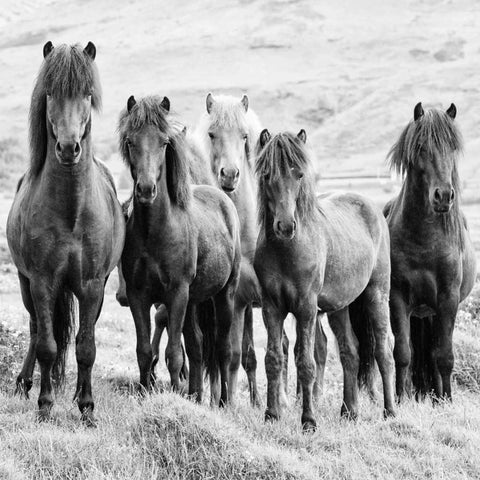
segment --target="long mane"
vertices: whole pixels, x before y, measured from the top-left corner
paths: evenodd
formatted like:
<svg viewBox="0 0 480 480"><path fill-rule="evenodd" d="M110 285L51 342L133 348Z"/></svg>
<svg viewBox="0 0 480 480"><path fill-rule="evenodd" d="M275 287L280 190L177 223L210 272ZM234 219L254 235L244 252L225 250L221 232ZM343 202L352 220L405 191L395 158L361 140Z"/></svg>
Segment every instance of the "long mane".
<svg viewBox="0 0 480 480"><path fill-rule="evenodd" d="M57 99L68 99L82 98L88 95L92 96L92 108L98 111L101 107L102 91L97 68L95 63L79 44L73 46L61 45L54 48L44 60L40 68L32 94L29 116L30 170L30 174L34 176L38 175L42 169L46 159L48 134L46 120L46 106L47 92Z"/></svg>
<svg viewBox="0 0 480 480"><path fill-rule="evenodd" d="M209 129L213 126L220 129L237 129L246 132L248 136L245 147L246 153L247 164L250 170L253 171L254 165L255 145L261 130L260 120L254 111L250 107L246 113L237 97L225 95L215 95L215 104L210 114L206 112L203 114L196 128L195 134L208 154L211 147L211 143L208 136Z"/></svg>
<svg viewBox="0 0 480 480"><path fill-rule="evenodd" d="M191 198L190 177L186 146L184 136L181 130L173 128L167 118L167 113L161 105L163 97L155 96L148 96L138 100L129 113L126 108L121 112L118 125L119 139L119 148L121 155L127 166L131 167L129 152L126 141L129 135L139 130L145 125L150 125L154 126L169 139L166 150L167 186L171 202L182 208L186 208L189 204Z"/></svg>
<svg viewBox="0 0 480 480"><path fill-rule="evenodd" d="M410 173L410 166L414 165L422 152L432 155L438 155L445 161L453 161L452 178L452 186L457 194L450 212L446 214L442 214L444 231L457 234L463 249L464 237L463 219L460 209L460 197L461 187L458 172L458 157L463 149L463 142L461 134L454 120L446 113L437 109L427 110L417 121L412 121L405 127L400 136L389 152L387 158L391 169L406 178Z"/></svg>
<svg viewBox="0 0 480 480"><path fill-rule="evenodd" d="M266 187L271 184L279 181L286 176L291 175L291 169L296 169L303 174L297 199L296 212L300 221L304 223L308 223L316 220L319 212L316 198L314 178L311 161L302 142L292 133L284 132L276 135L261 149L257 148L258 154L255 171L258 181L258 220L262 228L266 226L267 216L269 208Z"/></svg>

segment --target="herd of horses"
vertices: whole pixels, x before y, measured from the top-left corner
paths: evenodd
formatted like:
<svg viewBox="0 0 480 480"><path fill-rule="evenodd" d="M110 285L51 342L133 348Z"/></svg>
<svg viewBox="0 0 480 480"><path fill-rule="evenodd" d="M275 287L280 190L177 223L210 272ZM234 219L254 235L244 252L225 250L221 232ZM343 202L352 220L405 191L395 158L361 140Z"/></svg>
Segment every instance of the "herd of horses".
<svg viewBox="0 0 480 480"><path fill-rule="evenodd" d="M301 422L305 431L316 428L312 401L321 393L327 348L321 318L325 312L337 340L345 380L341 414L353 419L357 416L359 386L365 385L374 396L377 364L382 378L385 416L395 415L395 393L399 402L406 394L451 399L452 335L458 304L471 292L476 274L475 254L460 203L457 161L463 143L455 122L456 108L424 111L420 103L389 154L391 166L404 177L399 195L381 211L368 199L355 193L317 193L310 155L305 147L306 132L270 134L249 106L248 97L206 96L206 111L192 133L169 117L170 101L165 97L129 98L118 119L119 150L134 179L132 197L122 207L117 199L114 182L106 166L94 157L91 137L92 111L101 107L101 87L95 62L96 46L54 46L48 41L43 50L44 59L32 94L30 110L30 167L20 180L7 223L8 244L17 269L23 302L30 315L30 343L16 389L28 396L36 360L41 370L38 419L49 419L53 400L53 388L65 380L65 353L75 325L75 296L78 302L78 331L76 336L77 382L75 397L84 422L94 424L91 378L95 355L95 324L102 310L105 282L118 264L122 288L116 297L131 309L137 336L136 350L142 389L148 392L154 385L160 338L165 327L169 331L165 354L173 390L179 390L182 379L188 376L188 394L201 402L205 375L210 379L211 403L222 406L235 401L238 371L242 363L248 375L251 404L261 404L257 390L252 308L261 307L268 338L265 366L268 380L265 419L279 419L287 390L288 339L282 326L289 312L296 320L295 358L299 392L303 403ZM150 310L155 305L155 332L152 339ZM392 329L396 341L392 352Z"/></svg>

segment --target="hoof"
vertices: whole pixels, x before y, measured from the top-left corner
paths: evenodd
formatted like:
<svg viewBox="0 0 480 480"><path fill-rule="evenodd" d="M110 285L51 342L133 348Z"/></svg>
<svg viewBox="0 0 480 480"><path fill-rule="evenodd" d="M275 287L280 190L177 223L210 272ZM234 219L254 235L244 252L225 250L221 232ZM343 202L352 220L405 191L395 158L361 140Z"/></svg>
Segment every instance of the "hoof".
<svg viewBox="0 0 480 480"><path fill-rule="evenodd" d="M267 409L265 412L265 422L279 421L279 415Z"/></svg>
<svg viewBox="0 0 480 480"><path fill-rule="evenodd" d="M29 399L29 392L33 385L33 381L30 379L25 379L19 375L17 378L16 382L15 395L23 396L27 399Z"/></svg>
<svg viewBox="0 0 480 480"><path fill-rule="evenodd" d="M385 408L383 411L383 415L384 419L391 418L392 418L396 417L396 413L394 409L392 408Z"/></svg>
<svg viewBox="0 0 480 480"><path fill-rule="evenodd" d="M356 411L354 410L350 410L345 407L345 405L343 405L341 409L341 418L345 418L347 420L352 421L356 421L358 417L358 415Z"/></svg>
<svg viewBox="0 0 480 480"><path fill-rule="evenodd" d="M49 422L51 419L51 406L47 407L44 407L39 409L37 415L37 421L40 423Z"/></svg>
<svg viewBox="0 0 480 480"><path fill-rule="evenodd" d="M81 419L85 426L89 428L97 428L97 423L93 414L93 412L91 408L85 408L81 415Z"/></svg>
<svg viewBox="0 0 480 480"><path fill-rule="evenodd" d="M317 427L316 421L312 418L303 418L302 416L302 425L303 433L306 433L315 432Z"/></svg>

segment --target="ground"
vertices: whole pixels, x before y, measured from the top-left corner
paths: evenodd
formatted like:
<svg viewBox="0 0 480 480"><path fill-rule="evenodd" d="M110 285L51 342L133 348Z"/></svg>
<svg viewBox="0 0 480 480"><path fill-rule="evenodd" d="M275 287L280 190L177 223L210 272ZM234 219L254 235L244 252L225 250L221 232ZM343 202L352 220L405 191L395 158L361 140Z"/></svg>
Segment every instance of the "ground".
<svg viewBox="0 0 480 480"><path fill-rule="evenodd" d="M426 0L420 1L368 0L328 2L300 0L166 2L21 0L2 6L0 13L0 382L0 478L370 478L480 478L478 447L480 439L480 285L462 306L454 336L456 356L454 402L433 407L430 402L409 401L399 407L396 419L382 420L381 407L362 395L358 422L339 420L343 382L334 340L330 336L325 391L315 410L319 427L315 434L301 434L300 407L295 400L295 371L290 362L290 406L278 424L264 424L262 409L249 408L246 378L242 372L238 405L224 410L210 409L207 399L201 406L168 391L168 374L162 361L159 378L166 390L142 398L133 393L137 375L133 322L129 311L115 303L116 274L108 283L103 311L97 326L97 354L93 384L98 427L90 430L81 424L77 407L72 402L76 370L74 355L70 355L66 389L57 395L52 422L39 425L35 420L38 372L30 400L13 396L14 385L28 341L28 321L5 240L5 223L18 178L27 166L29 100L45 42L95 42L103 90L103 112L94 118L93 130L96 152L114 172L122 198L128 194L128 178L117 153L116 121L129 95L161 94L170 97L173 113L191 129L204 110L206 93L249 94L250 105L270 131L306 129L315 162L319 191L334 188L360 191L382 204L397 192L400 181L389 174L384 158L405 124L411 119L415 103L447 109L452 101L458 108L457 121L464 137L464 154L460 160L464 207L478 254L480 258L479 139L480 100L477 68L480 58L480 5L473 0ZM263 364L266 337L258 309L254 316L260 393L265 404L266 382ZM291 340L295 337L291 320L287 322Z"/></svg>

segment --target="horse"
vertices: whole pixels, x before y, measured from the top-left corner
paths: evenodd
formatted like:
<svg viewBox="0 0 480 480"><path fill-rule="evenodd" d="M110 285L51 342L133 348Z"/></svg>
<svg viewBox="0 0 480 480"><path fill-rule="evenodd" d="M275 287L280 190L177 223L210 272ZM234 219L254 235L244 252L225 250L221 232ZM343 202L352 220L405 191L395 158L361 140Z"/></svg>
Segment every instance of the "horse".
<svg viewBox="0 0 480 480"><path fill-rule="evenodd" d="M435 109L424 111L421 102L414 107L414 118L406 126L389 152L390 167L404 178L399 195L385 205L384 212L390 230L392 271L390 299L390 315L395 341L394 355L396 366L396 393L400 402L407 392L406 385L409 368L412 364L412 383L418 399L433 391L434 399L452 399L451 376L454 363L452 336L459 303L471 292L476 276L476 257L469 233L466 219L460 208L460 184L457 167L458 157L462 150L462 138L455 120L457 109L453 103L445 112Z"/></svg>
<svg viewBox="0 0 480 480"><path fill-rule="evenodd" d="M175 120L170 120L170 124L175 131L182 134L185 138L185 156L186 154L190 178L193 184L202 185L214 185L214 180L208 162L194 136L188 134L187 127ZM151 377L152 383L156 381L155 367L159 360L160 348L160 343L163 332L168 327L168 314L164 305L156 303L155 306L156 310L154 318L154 322L155 326L151 344L153 357L151 371ZM116 299L121 306L129 307L126 291L126 286L121 267L121 262L118 263L118 286L116 294ZM121 205L126 223L132 212L133 202L133 194ZM181 381L188 379L188 368L185 361L185 354L183 346L182 347L184 362L180 374ZM169 114L170 108L170 103L168 98L164 97L161 104L166 114Z"/></svg>
<svg viewBox="0 0 480 480"><path fill-rule="evenodd" d="M131 95L119 119L119 144L121 155L130 169L134 183L133 211L127 222L125 246L122 256L122 268L125 279L128 300L135 323L137 338L137 356L140 372L140 383L146 389L150 388L152 353L150 338L150 307L156 303L164 303L168 313L168 339L166 355L173 390L180 390L180 371L183 364L181 336L183 330L190 365L189 380L189 394L201 402L203 386L203 364L207 362L207 371L220 371L221 381L220 406L228 403L229 366L231 355L229 335L233 318L234 298L239 282L241 257L239 220L235 207L229 198L217 189L207 185L191 186L183 136L175 133L168 121L161 99L155 96L143 98L137 102ZM198 322L204 331L204 339L212 339L211 349L203 354ZM197 321L197 310L205 311L212 298L215 307Z"/></svg>
<svg viewBox="0 0 480 480"><path fill-rule="evenodd" d="M329 193L316 197L310 158L304 146L306 135L303 129L298 134L280 133L273 137L265 128L259 138L260 152L256 161L260 231L253 264L262 288L262 312L268 335L267 351L265 361L267 376L267 399L266 420L278 419L281 415L279 400L283 364L282 333L284 319L289 312L295 315L298 347L296 361L298 375L302 388L303 411L301 421L304 431L316 429L312 405L312 392L315 370L313 350L315 319L318 311L327 313L330 325L337 338L344 375L344 397L340 414L349 418L357 417L357 376L359 359L356 340L350 323L349 308L353 301L363 300L372 322L376 343L375 355L382 375L384 394L384 416L394 415L393 392L393 356L388 340L390 329L388 303L390 280L389 229L382 214L368 199L354 193Z"/></svg>
<svg viewBox="0 0 480 480"><path fill-rule="evenodd" d="M107 168L93 156L91 132L92 112L101 108L101 86L95 61L96 49L91 41L86 47L61 45L56 47L48 41L43 48L44 59L32 93L29 121L30 141L30 166L19 185L7 221L7 239L14 263L17 267L23 302L30 315L30 343L27 357L17 381L17 389L28 395L36 358L40 366L41 378L38 418L48 420L53 402L52 389L52 369L58 386L64 383L65 377L65 357L74 322L74 296L79 300L79 327L76 339L76 353L78 373L75 397L83 419L89 424L94 424L91 376L96 353L94 328L103 304L105 282L119 260L124 242L125 226L113 179Z"/></svg>

